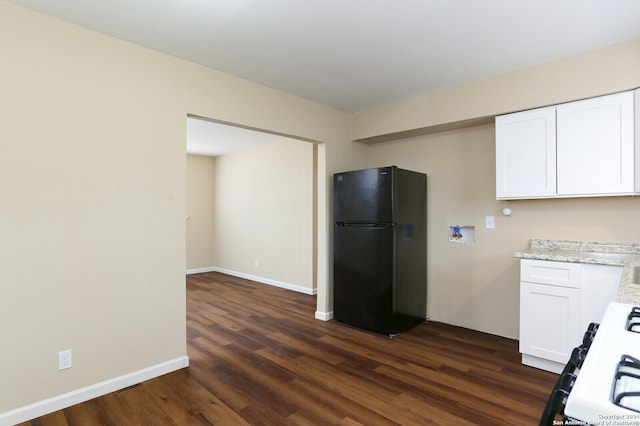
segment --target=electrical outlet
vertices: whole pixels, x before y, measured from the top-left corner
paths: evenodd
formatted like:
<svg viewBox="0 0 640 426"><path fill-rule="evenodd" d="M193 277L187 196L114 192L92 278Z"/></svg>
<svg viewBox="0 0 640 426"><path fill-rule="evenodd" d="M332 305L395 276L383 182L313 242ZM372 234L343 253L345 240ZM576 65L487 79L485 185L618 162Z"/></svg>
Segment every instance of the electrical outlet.
<svg viewBox="0 0 640 426"><path fill-rule="evenodd" d="M62 370L71 368L72 366L72 350L67 350L58 352L58 370Z"/></svg>
<svg viewBox="0 0 640 426"><path fill-rule="evenodd" d="M255 260L254 265L255 268L259 268L259 261L257 260Z"/></svg>

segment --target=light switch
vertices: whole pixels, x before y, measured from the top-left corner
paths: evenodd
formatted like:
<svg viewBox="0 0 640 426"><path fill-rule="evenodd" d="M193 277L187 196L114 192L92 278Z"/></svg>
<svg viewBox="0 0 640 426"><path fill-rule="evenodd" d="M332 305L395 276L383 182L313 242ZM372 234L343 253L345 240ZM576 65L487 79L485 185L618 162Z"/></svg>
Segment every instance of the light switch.
<svg viewBox="0 0 640 426"><path fill-rule="evenodd" d="M495 227L495 217L493 216L486 216L485 219L485 228L488 229L494 229Z"/></svg>

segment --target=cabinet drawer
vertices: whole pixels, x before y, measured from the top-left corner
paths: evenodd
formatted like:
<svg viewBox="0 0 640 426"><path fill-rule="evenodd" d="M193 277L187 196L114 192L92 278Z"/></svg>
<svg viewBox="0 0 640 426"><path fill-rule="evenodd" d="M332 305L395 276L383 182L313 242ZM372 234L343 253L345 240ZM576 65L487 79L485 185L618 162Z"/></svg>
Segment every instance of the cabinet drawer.
<svg viewBox="0 0 640 426"><path fill-rule="evenodd" d="M581 288L581 264L550 261L546 261L523 259L521 261L521 281L526 282L553 285L565 287L577 288Z"/></svg>

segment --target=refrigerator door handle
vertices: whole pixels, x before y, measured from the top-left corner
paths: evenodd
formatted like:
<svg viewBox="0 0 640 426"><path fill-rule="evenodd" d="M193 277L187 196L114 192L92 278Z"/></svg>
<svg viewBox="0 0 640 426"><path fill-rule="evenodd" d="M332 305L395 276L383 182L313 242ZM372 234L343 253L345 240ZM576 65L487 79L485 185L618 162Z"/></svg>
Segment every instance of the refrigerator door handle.
<svg viewBox="0 0 640 426"><path fill-rule="evenodd" d="M352 227L356 228L357 227L366 228L381 229L395 224L389 223L371 223L367 224L363 223L354 223L336 222L336 225L340 227Z"/></svg>

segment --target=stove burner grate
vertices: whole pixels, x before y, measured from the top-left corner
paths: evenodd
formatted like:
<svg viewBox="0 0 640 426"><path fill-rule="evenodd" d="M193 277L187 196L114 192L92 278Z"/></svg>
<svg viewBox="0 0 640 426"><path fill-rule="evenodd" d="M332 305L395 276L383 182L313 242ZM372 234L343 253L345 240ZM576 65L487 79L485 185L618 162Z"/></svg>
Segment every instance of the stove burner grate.
<svg viewBox="0 0 640 426"><path fill-rule="evenodd" d="M617 368L615 378L611 399L613 403L621 407L635 411L640 413L640 360L626 354L622 356Z"/></svg>
<svg viewBox="0 0 640 426"><path fill-rule="evenodd" d="M597 331L599 327L599 323L590 323L586 332L584 333L583 338L582 344L581 346L587 350L589 349L595 337Z"/></svg>
<svg viewBox="0 0 640 426"><path fill-rule="evenodd" d="M640 306L635 306L628 315L626 325L626 330L633 332L640 333Z"/></svg>

